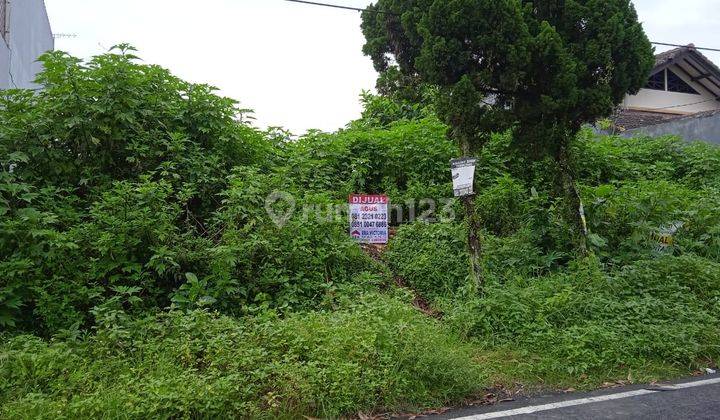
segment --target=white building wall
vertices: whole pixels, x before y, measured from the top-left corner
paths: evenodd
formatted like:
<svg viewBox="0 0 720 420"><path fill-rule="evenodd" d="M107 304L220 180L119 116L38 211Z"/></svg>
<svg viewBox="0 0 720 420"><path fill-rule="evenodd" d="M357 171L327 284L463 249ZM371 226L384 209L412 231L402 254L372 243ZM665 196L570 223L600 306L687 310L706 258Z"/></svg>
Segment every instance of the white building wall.
<svg viewBox="0 0 720 420"><path fill-rule="evenodd" d="M697 95L648 89L641 89L637 95L626 97L623 104L625 108L663 112L682 114L694 113L714 110L720 108L720 103L706 91L701 88L696 90L701 94Z"/></svg>
<svg viewBox="0 0 720 420"><path fill-rule="evenodd" d="M680 114L689 114L720 109L720 101L716 100L715 96L711 94L699 84L688 79L682 71L675 68L677 66L670 66L669 69L691 86L699 93L699 95L648 89L641 89L637 95L627 96L622 104L624 108Z"/></svg>
<svg viewBox="0 0 720 420"><path fill-rule="evenodd" d="M35 88L36 86L33 82L38 72L42 70L42 65L36 61L41 54L54 49L54 41L44 2L43 0L10 0L8 6L8 43L0 37L0 89L9 88Z"/></svg>

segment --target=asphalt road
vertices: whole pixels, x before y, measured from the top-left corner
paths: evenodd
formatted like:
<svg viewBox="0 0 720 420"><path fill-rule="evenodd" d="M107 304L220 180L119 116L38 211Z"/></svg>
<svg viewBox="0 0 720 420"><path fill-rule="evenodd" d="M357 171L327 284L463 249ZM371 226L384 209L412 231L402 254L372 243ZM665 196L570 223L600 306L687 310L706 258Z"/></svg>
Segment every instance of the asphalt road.
<svg viewBox="0 0 720 420"><path fill-rule="evenodd" d="M716 374L665 384L651 386L643 385L584 393L578 393L529 398L493 406L455 410L432 418L438 420L446 419L483 420L495 418L528 419L646 419L720 419L720 375Z"/></svg>

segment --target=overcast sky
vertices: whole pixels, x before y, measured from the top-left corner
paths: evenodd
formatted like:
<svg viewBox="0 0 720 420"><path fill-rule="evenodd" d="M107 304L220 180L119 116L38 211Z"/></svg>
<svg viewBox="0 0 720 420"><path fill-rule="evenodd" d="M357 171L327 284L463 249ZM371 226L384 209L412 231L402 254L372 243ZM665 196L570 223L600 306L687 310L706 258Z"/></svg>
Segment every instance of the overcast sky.
<svg viewBox="0 0 720 420"><path fill-rule="evenodd" d="M360 30L360 13L291 3L278 0L45 0L54 32L78 34L76 38L64 38L56 40L56 48L84 58L104 52L114 44L127 42L139 49L139 55L148 63L160 64L179 76L193 82L209 83L220 88L222 94L239 100L242 106L256 110L257 126L283 126L298 135L311 128L333 131L359 116L361 108L358 101L360 91L374 88L376 75L369 60L361 51L364 39ZM720 48L718 0L636 0L635 4L651 40ZM357 7L367 6L371 0L328 0L324 2ZM720 63L720 53L706 53L715 63Z"/></svg>

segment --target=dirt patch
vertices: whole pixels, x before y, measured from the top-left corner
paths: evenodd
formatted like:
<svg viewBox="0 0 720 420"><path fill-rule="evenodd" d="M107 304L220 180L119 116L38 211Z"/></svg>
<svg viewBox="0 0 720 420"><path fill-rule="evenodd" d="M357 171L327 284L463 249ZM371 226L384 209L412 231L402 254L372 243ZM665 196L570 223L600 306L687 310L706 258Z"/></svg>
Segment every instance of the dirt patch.
<svg viewBox="0 0 720 420"><path fill-rule="evenodd" d="M382 257L384 252L388 245L374 244L361 244L362 250L368 255L375 260L381 263L384 263Z"/></svg>
<svg viewBox="0 0 720 420"><path fill-rule="evenodd" d="M438 319L442 319L443 314L433 309L431 304L415 290L406 283L404 279L398 276L394 276L394 281L397 287L403 288L411 291L414 297L413 302L413 306L422 312L426 315Z"/></svg>
<svg viewBox="0 0 720 420"><path fill-rule="evenodd" d="M431 304L416 291L405 282L405 280L393 274L394 282L397 287L400 287L411 291L414 297L413 302L413 306L427 316L438 319L442 318L443 314L433 309ZM387 266L383 257L384 252L387 248L387 244L361 244L361 248L365 253L376 261L386 266ZM393 229L391 228L389 233L390 239L395 236L397 229Z"/></svg>

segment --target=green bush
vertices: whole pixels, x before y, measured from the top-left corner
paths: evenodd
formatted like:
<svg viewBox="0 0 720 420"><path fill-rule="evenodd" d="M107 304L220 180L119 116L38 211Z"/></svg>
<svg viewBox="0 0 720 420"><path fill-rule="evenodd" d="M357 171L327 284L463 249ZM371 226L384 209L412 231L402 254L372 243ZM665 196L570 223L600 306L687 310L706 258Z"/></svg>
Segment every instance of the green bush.
<svg viewBox="0 0 720 420"><path fill-rule="evenodd" d="M716 260L718 253L717 236L712 233L719 231L720 217L716 210L720 204L720 195L713 189L698 190L679 184L666 181L623 182L617 186L607 184L592 188L585 189L583 194L587 203L588 224L595 240L599 245L599 253L612 263L621 265L649 255L666 254L679 254L684 251L691 251ZM663 235L670 235L673 239L671 246L661 248L661 239Z"/></svg>
<svg viewBox="0 0 720 420"><path fill-rule="evenodd" d="M717 186L720 173L720 150L717 146L704 142L687 143L678 137L670 136L656 137L640 136L632 138L609 136L597 137L589 131L584 131L579 138L576 149L579 173L582 180L591 185L598 185L620 180L630 181L647 180L663 180L683 183L690 187Z"/></svg>
<svg viewBox="0 0 720 420"><path fill-rule="evenodd" d="M499 286L490 286L483 298L470 300L464 305L448 304L446 319L463 336L470 337L493 346L506 347L536 355L540 360L530 368L543 375L555 373L576 375L623 367L640 368L650 363L691 366L703 360L718 358L720 354L717 344L720 340L720 265L696 256L682 256L640 262L613 275L604 274L598 268L597 261L590 259L568 272L530 281L521 279Z"/></svg>
<svg viewBox="0 0 720 420"><path fill-rule="evenodd" d="M74 341L46 342L34 337L22 336L5 341L0 347L0 418L128 417L179 418L215 417L292 418L303 416L337 417L382 407L399 410L448 404L480 390L485 378L469 347L445 332L436 321L430 320L403 302L371 294L353 305L335 312L299 314L282 319L270 315L236 319L199 312L185 314L173 312L150 318L100 329L96 335Z"/></svg>
<svg viewBox="0 0 720 420"><path fill-rule="evenodd" d="M301 144L285 144L272 133L263 133L240 121L245 110L238 110L234 101L214 95L212 87L185 83L160 67L137 64L130 47L118 46L119 51L99 56L85 63L58 52L44 56L45 71L38 78L45 88L37 94L11 90L0 99L0 234L0 327L49 335L64 329L92 327L96 311L111 306L142 313L174 306L183 308L210 307L230 313L244 313L263 307L291 309L332 302L337 289L378 270L347 236L346 222L338 217L328 221L302 220L302 205L328 206L343 203L346 197L322 191L308 191L300 180L288 177L284 166L275 165L288 155L301 156ZM297 213L282 229L275 226L266 212L265 200L274 190L285 191L297 200ZM389 147L406 134L410 139L407 154L429 149L435 137L426 134L438 129L436 124L421 124L385 138L377 147ZM363 148L352 140L349 157ZM342 168L347 162L343 159L332 164ZM333 177L334 187L342 182Z"/></svg>
<svg viewBox="0 0 720 420"><path fill-rule="evenodd" d="M496 236L507 236L512 234L528 223L531 203L531 194L530 189L525 187L522 183L508 175L496 180L494 185L480 191L476 199L476 210L485 228Z"/></svg>
<svg viewBox="0 0 720 420"><path fill-rule="evenodd" d="M416 222L412 224L402 226L384 254L384 258L392 272L398 276L423 297L435 301L451 298L469 285L469 255L467 251L467 230L463 225L452 223L433 223ZM484 236L483 253L483 264L487 283L501 283L508 279L516 277L526 278L542 276L558 268L559 262L565 256L559 253L545 252L538 246L538 240L533 230L526 226L510 236L498 237L486 232Z"/></svg>
<svg viewBox="0 0 720 420"><path fill-rule="evenodd" d="M172 300L181 308L194 307L201 299L205 306L221 309L227 313L239 314L262 307L285 309L315 308L318 304L332 302L338 287L349 285L356 276L369 272L383 275L383 270L374 263L349 236L347 230L347 212L338 215L335 210L342 207L341 203L321 194L307 194L302 196L285 192L279 196L274 211L287 217L273 220L266 210L266 198L281 191L282 181L277 176L263 174L252 168L237 168L229 179L229 188L221 194L221 206L213 219L213 231L219 232L216 242L209 247L206 265L196 265L192 276L193 284L187 283L176 292Z"/></svg>
<svg viewBox="0 0 720 420"><path fill-rule="evenodd" d="M460 225L449 223L442 223L430 224L422 222L418 222L401 227L392 241L384 256L391 270L422 296L431 300L442 297L452 296L464 285L468 285L470 268L466 242L467 238L466 230Z"/></svg>
<svg viewBox="0 0 720 420"><path fill-rule="evenodd" d="M438 202L453 195L449 161L458 154L457 147L444 138L445 126L433 118L429 117L419 121L398 122L387 129L348 129L334 134L312 133L286 146L287 164L282 170L283 176L301 191L328 192L336 199L345 200L350 193L387 193L393 203L404 203L408 200L434 199Z"/></svg>
<svg viewBox="0 0 720 420"><path fill-rule="evenodd" d="M540 245L540 239L535 231L527 226L510 236L500 237L489 235L485 236L484 253L484 265L491 280L501 282L514 277L533 278L547 274L559 268L567 256L562 252L554 250L544 251Z"/></svg>
<svg viewBox="0 0 720 420"><path fill-rule="evenodd" d="M582 180L591 185L598 185L607 183L617 180L672 180L676 169L676 164L681 157L684 145L680 139L672 137L664 137L652 138L648 137L628 138L610 136L598 137L587 131L580 136L576 149L579 174Z"/></svg>
<svg viewBox="0 0 720 420"><path fill-rule="evenodd" d="M209 220L219 207L217 196L227 188L227 179L233 166L273 160L271 145L259 131L237 120L241 112L234 101L214 95L212 87L185 83L160 67L138 64L131 48L123 45L86 63L56 51L42 57L45 70L37 79L45 88L37 93L13 89L0 95L0 273L0 326L46 334L77 324L88 327L91 308L117 297L114 287L138 288L146 309L167 307L170 293L184 281L183 265L196 256L176 245L207 244Z"/></svg>
<svg viewBox="0 0 720 420"><path fill-rule="evenodd" d="M368 128L386 128L400 122L419 120L431 115L430 109L422 105L403 100L399 100L379 95L374 95L367 91L363 91L360 96L363 107L361 118L347 125L351 128L359 129Z"/></svg>

